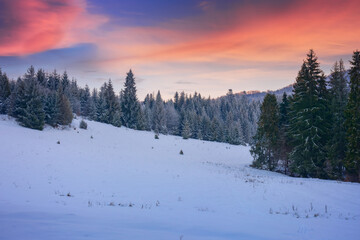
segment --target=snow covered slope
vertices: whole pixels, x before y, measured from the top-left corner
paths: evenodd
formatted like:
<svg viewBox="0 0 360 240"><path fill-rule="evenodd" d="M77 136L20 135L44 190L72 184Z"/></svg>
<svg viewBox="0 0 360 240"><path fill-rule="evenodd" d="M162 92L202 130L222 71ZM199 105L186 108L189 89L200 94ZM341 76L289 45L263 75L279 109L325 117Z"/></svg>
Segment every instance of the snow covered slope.
<svg viewBox="0 0 360 240"><path fill-rule="evenodd" d="M78 129L79 120L74 120L74 127L63 130L47 128L42 132L21 127L6 116L0 114L0 239L184 239L357 239L360 223L360 184L312 179L291 178L283 175L249 168L251 160L248 147L238 146L194 140L183 140L178 137L161 135L159 140L154 139L154 134L88 121L88 130ZM178 153L183 149L184 155Z"/></svg>

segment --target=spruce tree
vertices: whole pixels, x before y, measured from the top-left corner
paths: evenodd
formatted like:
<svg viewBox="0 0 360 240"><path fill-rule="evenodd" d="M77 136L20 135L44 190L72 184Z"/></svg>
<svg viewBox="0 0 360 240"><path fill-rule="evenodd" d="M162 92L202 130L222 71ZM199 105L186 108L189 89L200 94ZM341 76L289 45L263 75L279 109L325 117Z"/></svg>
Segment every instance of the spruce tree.
<svg viewBox="0 0 360 240"><path fill-rule="evenodd" d="M294 86L291 108L291 115L289 131L292 142L292 150L290 154L291 168L293 172L304 177L315 177L326 178L326 173L324 170L326 155L325 149L327 128L329 119L325 119L326 113L326 86L324 82L324 77L314 52L310 50L305 61L300 70Z"/></svg>
<svg viewBox="0 0 360 240"><path fill-rule="evenodd" d="M7 109L9 105L10 98L9 98L11 94L10 83L8 78L6 74L4 72L3 74L0 68L0 114L5 114L7 113Z"/></svg>
<svg viewBox="0 0 360 240"><path fill-rule="evenodd" d="M165 134L167 133L166 124L165 112L164 105L163 101L161 97L160 91L159 90L156 96L155 104L153 110L153 118L154 124L153 122L154 128L154 130L156 134L163 133L161 134Z"/></svg>
<svg viewBox="0 0 360 240"><path fill-rule="evenodd" d="M127 76L124 85L124 89L122 93L121 106L123 125L130 128L136 129L138 126L138 122L140 107L136 94L135 78L131 70L127 73Z"/></svg>
<svg viewBox="0 0 360 240"><path fill-rule="evenodd" d="M343 179L344 169L343 162L345 158L346 148L346 140L345 117L345 112L347 101L348 94L347 90L346 73L342 60L335 63L333 67L332 72L329 78L329 87L330 85L329 94L330 101L331 123L331 127L330 131L331 135L329 139L327 147L328 155L328 164L327 169L329 177L336 179Z"/></svg>
<svg viewBox="0 0 360 240"><path fill-rule="evenodd" d="M68 125L72 122L73 116L70 102L63 92L63 88L61 84L60 82L56 96L56 123L60 125Z"/></svg>
<svg viewBox="0 0 360 240"><path fill-rule="evenodd" d="M24 77L24 80L19 82L17 87L18 87L16 99L16 117L18 122L22 125L26 127L39 130L43 130L45 115L43 107L42 97L39 85L36 79L34 67L32 65L27 71Z"/></svg>
<svg viewBox="0 0 360 240"><path fill-rule="evenodd" d="M55 91L52 91L48 90L45 95L44 102L45 121L45 123L50 125L54 127L57 123L57 95Z"/></svg>
<svg viewBox="0 0 360 240"><path fill-rule="evenodd" d="M347 149L345 161L346 172L347 176L347 180L352 181L360 181L360 51L355 51L350 62L351 66L349 71L350 79L350 92L345 114L346 118L345 122L347 130L347 136L346 134L347 144Z"/></svg>
<svg viewBox="0 0 360 240"><path fill-rule="evenodd" d="M183 138L183 139L187 139L191 137L191 133L190 122L189 123L188 118L186 115L182 123L183 127L182 128L182 134L181 134Z"/></svg>
<svg viewBox="0 0 360 240"><path fill-rule="evenodd" d="M289 124L289 110L290 104L286 92L283 93L282 101L279 106L279 157L282 162L282 167L284 171L285 174L288 174L289 163L289 159L288 155L290 151L288 132Z"/></svg>
<svg viewBox="0 0 360 240"><path fill-rule="evenodd" d="M263 103L261 107L261 112L257 131L254 137L254 143L251 149L251 153L254 158L253 164L252 165L257 168L270 170L272 171L276 169L279 155L278 153L279 143L279 111L277 102L275 94L267 94L264 99Z"/></svg>

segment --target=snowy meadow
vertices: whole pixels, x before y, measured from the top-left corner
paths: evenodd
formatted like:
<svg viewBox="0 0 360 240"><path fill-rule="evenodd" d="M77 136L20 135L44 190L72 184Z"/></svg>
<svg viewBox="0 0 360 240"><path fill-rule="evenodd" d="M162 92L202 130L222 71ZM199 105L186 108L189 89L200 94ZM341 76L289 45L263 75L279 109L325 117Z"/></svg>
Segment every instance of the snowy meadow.
<svg viewBox="0 0 360 240"><path fill-rule="evenodd" d="M132 130L124 127L118 128L107 124L89 121L87 130L79 128L80 119L74 119L71 126L64 129L56 129L48 127L41 131L21 127L11 117L0 115L0 239L175 239L356 239L360 224L360 184L316 179L293 178L281 174L249 168L252 158L247 147L191 139L185 140L180 137L161 135L157 140L151 132Z"/></svg>

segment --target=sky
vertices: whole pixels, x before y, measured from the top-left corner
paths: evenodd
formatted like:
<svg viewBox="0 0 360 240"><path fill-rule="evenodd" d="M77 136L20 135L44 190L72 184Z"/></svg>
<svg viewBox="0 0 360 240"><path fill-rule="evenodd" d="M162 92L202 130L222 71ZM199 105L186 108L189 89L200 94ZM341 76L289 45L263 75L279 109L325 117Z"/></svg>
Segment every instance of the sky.
<svg viewBox="0 0 360 240"><path fill-rule="evenodd" d="M236 92L252 90L275 90L293 83L307 52L312 48L318 56L321 68L328 74L335 61L343 59L347 68L353 51L360 48L360 1L354 0L160 0L0 0L0 68L14 79L24 74L30 65L50 72L56 69L61 73L66 70L70 76L76 78L80 86L99 87L110 78L117 92L123 87L126 74L131 68L135 75L139 98L143 99L146 94L160 90L163 98L171 98L176 91L184 91L188 93L199 92L204 96L216 97L226 94L229 88Z"/></svg>

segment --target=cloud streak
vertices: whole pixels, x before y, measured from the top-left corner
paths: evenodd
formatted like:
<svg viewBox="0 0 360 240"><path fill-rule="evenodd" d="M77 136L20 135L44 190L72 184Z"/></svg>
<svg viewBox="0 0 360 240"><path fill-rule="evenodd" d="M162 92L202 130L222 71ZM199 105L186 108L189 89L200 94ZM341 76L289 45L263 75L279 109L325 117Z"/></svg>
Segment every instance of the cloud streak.
<svg viewBox="0 0 360 240"><path fill-rule="evenodd" d="M86 11L86 2L81 0L71 1L73 0L2 0L0 7L0 56L21 56L44 51L52 49L70 46L79 43L83 43L83 38L74 39L84 33L78 29L86 29L87 32L102 23L106 23L106 17L92 16Z"/></svg>

